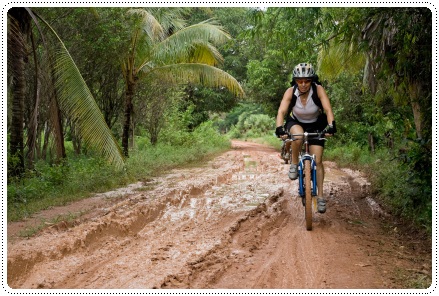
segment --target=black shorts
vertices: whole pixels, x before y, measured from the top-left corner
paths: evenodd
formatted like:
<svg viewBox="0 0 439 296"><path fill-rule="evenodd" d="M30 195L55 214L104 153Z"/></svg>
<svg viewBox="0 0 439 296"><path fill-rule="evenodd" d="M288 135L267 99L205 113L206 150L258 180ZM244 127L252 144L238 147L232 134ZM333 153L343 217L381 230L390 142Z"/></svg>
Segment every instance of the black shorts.
<svg viewBox="0 0 439 296"><path fill-rule="evenodd" d="M326 128L328 124L326 114L321 114L318 118L316 122L310 123L303 123L294 118L291 118L286 122L285 127L286 131L290 131L291 127L295 125L299 125L303 128L304 132L308 132L310 133L315 132L319 132ZM325 143L325 140L311 139L309 141L310 146L311 145L316 145L324 147Z"/></svg>

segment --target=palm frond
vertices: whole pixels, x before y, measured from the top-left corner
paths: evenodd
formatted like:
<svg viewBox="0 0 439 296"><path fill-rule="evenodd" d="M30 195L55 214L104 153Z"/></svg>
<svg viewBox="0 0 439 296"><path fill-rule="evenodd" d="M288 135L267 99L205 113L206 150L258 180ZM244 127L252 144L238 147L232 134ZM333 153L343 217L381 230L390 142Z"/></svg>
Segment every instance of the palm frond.
<svg viewBox="0 0 439 296"><path fill-rule="evenodd" d="M209 22L203 22L198 24L179 30L161 42L156 44L153 51L154 55L153 59L156 61L187 61L194 51L193 44L221 44L230 39L230 35L223 30L220 27ZM204 49L209 49L210 47L205 46ZM215 58L215 55L211 56Z"/></svg>
<svg viewBox="0 0 439 296"><path fill-rule="evenodd" d="M144 9L129 9L128 13L137 15L141 17L141 24L142 30L146 33L148 37L153 43L158 42L166 37L166 33L163 27L157 19L148 11Z"/></svg>
<svg viewBox="0 0 439 296"><path fill-rule="evenodd" d="M191 52L189 62L194 63L198 63L205 64L213 66L219 66L223 64L224 60L223 56L221 54L216 47L209 43L196 43L194 46L192 54ZM180 61L183 62L185 61Z"/></svg>
<svg viewBox="0 0 439 296"><path fill-rule="evenodd" d="M203 64L187 63L180 63L182 64L165 65L167 66L158 67L151 71L151 74L156 76L159 80L174 84L183 84L192 83L215 88L219 88L223 87L228 89L233 95L240 97L244 96L244 92L238 81L232 76L226 72L212 66Z"/></svg>
<svg viewBox="0 0 439 296"><path fill-rule="evenodd" d="M55 79L55 87L57 91L60 109L68 115L73 120L77 123L81 134L86 144L100 152L101 154L118 168L124 167L124 159L120 148L107 125L101 112L77 67L61 39L59 37L49 24L43 20L59 41L58 48L55 53L54 75Z"/></svg>
<svg viewBox="0 0 439 296"><path fill-rule="evenodd" d="M365 54L358 50L358 49L354 44L346 43L333 43L326 49L322 49L319 53L318 63L319 75L324 79L331 81L335 80L342 72L357 73L363 69L366 62L365 58Z"/></svg>
<svg viewBox="0 0 439 296"><path fill-rule="evenodd" d="M158 7L156 8L147 8L148 11L155 16L155 17L160 23L166 32L171 33L181 29L185 27L186 23L185 19L190 13L192 9L191 7Z"/></svg>

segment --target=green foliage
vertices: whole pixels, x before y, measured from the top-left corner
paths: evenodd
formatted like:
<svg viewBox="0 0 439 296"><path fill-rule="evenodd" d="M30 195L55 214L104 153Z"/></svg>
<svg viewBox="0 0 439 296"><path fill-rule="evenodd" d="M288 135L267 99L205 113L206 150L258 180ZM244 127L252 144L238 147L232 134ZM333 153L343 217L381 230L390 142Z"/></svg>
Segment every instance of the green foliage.
<svg viewBox="0 0 439 296"><path fill-rule="evenodd" d="M235 127L236 135L237 137L252 138L260 137L269 133L273 131L274 123L273 118L265 114L249 114L245 112L240 115L238 123ZM232 129L231 136L235 136Z"/></svg>
<svg viewBox="0 0 439 296"><path fill-rule="evenodd" d="M288 75L284 73L289 71L285 69L283 71L279 71L282 66L279 62L268 58L262 61L254 60L249 60L247 67L247 74L249 81L246 86L249 88L248 95L257 102L269 102L273 106L273 110L277 108L282 98L285 91L289 86L288 83L291 78L287 79Z"/></svg>
<svg viewBox="0 0 439 296"><path fill-rule="evenodd" d="M351 166L353 165L359 167L366 166L373 161L371 155L368 150L367 146L361 145L355 142L348 144L341 145L331 139L330 138L327 147L326 145L325 154L325 158L336 161L340 166Z"/></svg>
<svg viewBox="0 0 439 296"><path fill-rule="evenodd" d="M191 113L191 121L186 123L188 128L191 130L209 119L211 113L222 113L230 111L237 103L237 98L225 89L221 88L216 89L203 87L197 87L189 85L184 88L185 95L182 102L180 102L180 109L190 109Z"/></svg>
<svg viewBox="0 0 439 296"><path fill-rule="evenodd" d="M408 220L412 220L418 225L431 232L432 226L432 196L431 179L422 178L416 175L417 172L411 171L411 165L394 160L384 162L376 171L372 178L375 187L380 197L392 210L395 215L400 216ZM430 169L424 168L428 171Z"/></svg>
<svg viewBox="0 0 439 296"><path fill-rule="evenodd" d="M226 114L223 120L217 122L216 124L221 132L225 133L229 131L233 126L237 125L240 117L242 113L253 114L264 114L266 113L264 109L260 104L256 104L252 103L251 103L244 102L240 103L235 107L228 113Z"/></svg>
<svg viewBox="0 0 439 296"><path fill-rule="evenodd" d="M249 89L245 91L251 99L257 102L266 104L270 106L270 113L274 115L291 80L293 67L299 63L304 62L309 62L315 65L317 60L318 47L316 43L320 42L320 35L324 27L320 25L321 8L268 7L265 11L256 11L254 14L254 28L251 33L252 38L249 47L251 53L247 67L247 74L248 80L246 86Z"/></svg>
<svg viewBox="0 0 439 296"><path fill-rule="evenodd" d="M226 137L222 136L214 127L212 121L207 121L199 126L191 133L184 131L175 131L171 134L164 134L158 144L153 146L144 139L137 139L138 146L127 161L127 168L129 176L136 178L144 178L149 175L156 175L174 167L183 165L187 163L202 161L206 156L220 152L230 148L230 144Z"/></svg>
<svg viewBox="0 0 439 296"><path fill-rule="evenodd" d="M263 136L267 134L271 134L274 129L274 118L270 117L262 105L251 103L241 103L230 111L222 120L218 120L215 124L222 133L227 132L230 138L254 138Z"/></svg>
<svg viewBox="0 0 439 296"><path fill-rule="evenodd" d="M432 174L431 157L427 150L431 149L427 143L423 143L410 141L410 144L406 150L394 152L382 147L375 151L375 153L371 153L366 145L360 145L354 142L349 144L340 144L339 141L333 141L328 147L325 152L325 159L336 161L339 165L352 167L363 170L367 173L375 195L397 216L402 217L407 220L426 230L431 232L432 222L432 186L431 182Z"/></svg>

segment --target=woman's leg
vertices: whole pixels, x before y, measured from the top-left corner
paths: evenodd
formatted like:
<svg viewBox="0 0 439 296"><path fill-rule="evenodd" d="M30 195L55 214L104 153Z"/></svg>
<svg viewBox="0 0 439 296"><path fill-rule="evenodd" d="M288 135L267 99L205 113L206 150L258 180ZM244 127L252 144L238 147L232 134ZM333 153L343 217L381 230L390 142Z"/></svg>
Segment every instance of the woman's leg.
<svg viewBox="0 0 439 296"><path fill-rule="evenodd" d="M291 141L292 159L292 164L298 165L298 158L302 143L302 137L294 137L299 140L296 140L292 142ZM290 134L300 134L304 132L303 128L300 125L296 124L297 125L293 125L290 129Z"/></svg>
<svg viewBox="0 0 439 296"><path fill-rule="evenodd" d="M315 145L311 145L310 148L310 154L314 154L315 156L317 175L317 190L318 188L317 197L317 209L319 213L325 213L326 211L326 201L323 197L323 190L324 176L325 174L322 159L324 147L322 146Z"/></svg>
<svg viewBox="0 0 439 296"><path fill-rule="evenodd" d="M317 196L323 198L323 189L324 175L325 175L323 163L322 159L323 155L324 147L317 145L310 145L310 153L311 155L315 155L315 160L317 168L317 185L318 191Z"/></svg>
<svg viewBox="0 0 439 296"><path fill-rule="evenodd" d="M290 168L288 173L288 177L292 180L296 180L298 177L298 158L302 143L301 137L295 137L296 139L299 138L299 140L294 140L296 141L291 142L291 163ZM290 129L290 134L303 133L303 129L300 125L296 124L297 125L293 125Z"/></svg>

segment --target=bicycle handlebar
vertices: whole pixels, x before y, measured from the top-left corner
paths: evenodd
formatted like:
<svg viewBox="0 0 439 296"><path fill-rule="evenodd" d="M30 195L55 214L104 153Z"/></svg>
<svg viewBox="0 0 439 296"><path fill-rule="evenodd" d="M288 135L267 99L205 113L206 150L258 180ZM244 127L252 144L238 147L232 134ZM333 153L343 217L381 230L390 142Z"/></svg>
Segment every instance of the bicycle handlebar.
<svg viewBox="0 0 439 296"><path fill-rule="evenodd" d="M312 138L318 138L318 140L325 140L327 139L323 137L321 137L327 133L326 129L322 130L324 131L318 132L312 132L314 133L305 132L296 134L292 134L288 133L288 135L290 139L295 140L292 138L299 136L307 138L311 137Z"/></svg>

